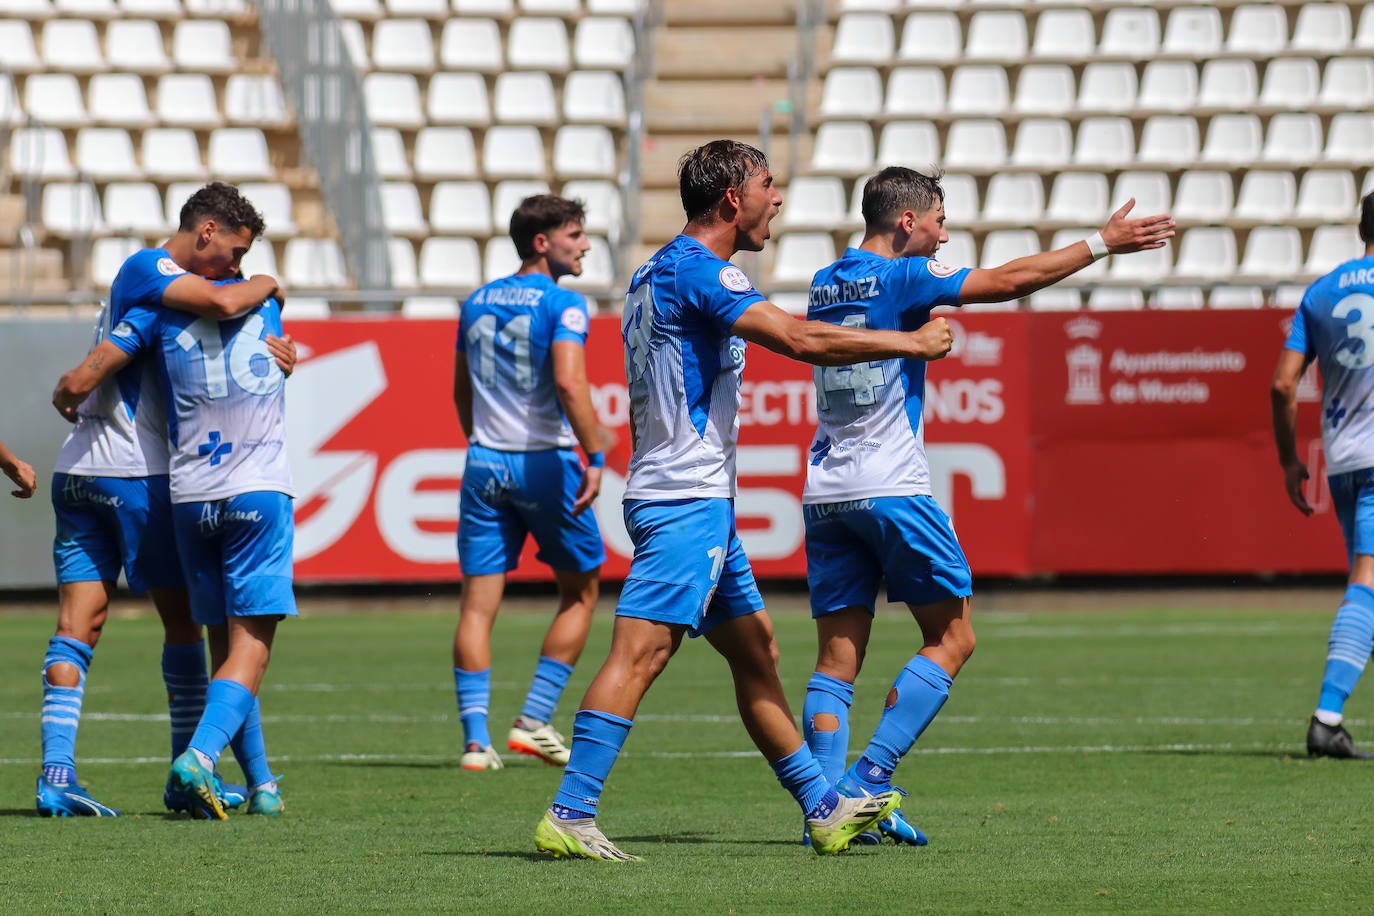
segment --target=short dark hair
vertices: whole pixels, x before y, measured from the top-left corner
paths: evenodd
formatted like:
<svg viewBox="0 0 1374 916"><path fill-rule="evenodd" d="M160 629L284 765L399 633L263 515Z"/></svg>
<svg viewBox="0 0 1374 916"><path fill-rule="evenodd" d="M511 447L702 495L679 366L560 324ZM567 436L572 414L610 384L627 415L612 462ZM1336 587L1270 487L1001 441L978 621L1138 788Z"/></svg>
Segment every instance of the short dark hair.
<svg viewBox="0 0 1374 916"><path fill-rule="evenodd" d="M767 157L757 148L738 141L723 139L709 142L686 153L679 161L678 174L681 201L688 221L694 221L708 214L721 200L728 189L741 187L752 177L768 167Z"/></svg>
<svg viewBox="0 0 1374 916"><path fill-rule="evenodd" d="M181 209L179 227L181 231L194 231L204 220L211 219L231 231L236 232L246 227L251 230L253 239L260 237L266 228L263 217L235 186L220 182L211 182L198 190L189 197Z"/></svg>
<svg viewBox="0 0 1374 916"><path fill-rule="evenodd" d="M867 233L892 229L893 221L907 209L921 215L944 201L944 193L939 181L943 174L938 168L930 175L902 166L889 166L874 175L864 184L861 207Z"/></svg>
<svg viewBox="0 0 1374 916"><path fill-rule="evenodd" d="M510 216L509 234L522 261L535 256L534 237L540 234L546 234L571 222L584 223L586 218L584 202L578 199L570 199L551 194L541 194L525 198Z"/></svg>
<svg viewBox="0 0 1374 916"><path fill-rule="evenodd" d="M1362 197L1361 208L1361 216L1359 226L1359 233L1361 240L1367 244L1374 243L1374 191Z"/></svg>

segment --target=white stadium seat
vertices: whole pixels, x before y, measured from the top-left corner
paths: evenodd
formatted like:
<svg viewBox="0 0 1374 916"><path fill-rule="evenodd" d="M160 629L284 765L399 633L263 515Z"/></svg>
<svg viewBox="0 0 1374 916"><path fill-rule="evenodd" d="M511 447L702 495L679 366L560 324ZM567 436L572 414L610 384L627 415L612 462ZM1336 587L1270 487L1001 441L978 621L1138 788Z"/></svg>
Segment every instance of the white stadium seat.
<svg viewBox="0 0 1374 916"><path fill-rule="evenodd" d="M562 20L554 18L532 17L521 17L513 21L508 32L506 58L508 66L517 69L537 69L555 73L565 73L571 66L571 55L566 27Z"/></svg>
<svg viewBox="0 0 1374 916"><path fill-rule="evenodd" d="M78 171L98 181L137 179L142 174L135 157L132 140L127 130L113 127L87 127L79 130L76 137L75 156Z"/></svg>
<svg viewBox="0 0 1374 916"><path fill-rule="evenodd" d="M42 57L45 68L55 71L78 73L91 73L105 70L106 66L94 23L84 19L54 19L43 24L41 37Z"/></svg>
<svg viewBox="0 0 1374 916"><path fill-rule="evenodd" d="M491 216L493 232L504 234L508 233L511 215L523 200L531 196L549 193L550 187L546 181L531 179L507 179L497 183L492 193Z"/></svg>
<svg viewBox="0 0 1374 916"><path fill-rule="evenodd" d="M140 162L146 175L163 181L181 179L199 179L205 176L206 172L195 133L189 128L168 127L145 130L141 139Z"/></svg>
<svg viewBox="0 0 1374 916"><path fill-rule="evenodd" d="M208 75L197 73L168 73L159 78L156 95L156 111L158 119L162 124L199 128L218 127L222 122L213 84Z"/></svg>
<svg viewBox="0 0 1374 916"><path fill-rule="evenodd" d="M1235 8L1230 21L1225 47L1226 53L1263 58L1271 56L1284 50L1288 42L1287 16L1283 7L1276 4L1245 4Z"/></svg>
<svg viewBox="0 0 1374 916"><path fill-rule="evenodd" d="M874 163L874 144L872 132L867 124L852 122L822 122L817 129L813 146L811 169L820 174L859 175L871 171ZM883 131L891 129L891 123Z"/></svg>
<svg viewBox="0 0 1374 916"><path fill-rule="evenodd" d="M387 181L381 185L381 206L383 222L389 235L404 237L422 237L428 234L429 228L424 218L418 191L412 183L401 181Z"/></svg>
<svg viewBox="0 0 1374 916"><path fill-rule="evenodd" d="M1232 229L1224 226L1207 226L1184 230L1178 245L1178 259L1175 267L1176 273L1180 276L1214 280L1222 280L1235 274L1237 270L1236 240Z"/></svg>
<svg viewBox="0 0 1374 916"><path fill-rule="evenodd" d="M1032 64L1021 67L1017 80L1012 109L1018 114L1065 114L1073 109L1076 92L1076 87L1073 72L1068 65L1061 64Z"/></svg>
<svg viewBox="0 0 1374 916"><path fill-rule="evenodd" d="M239 190L244 197L251 201L261 214L266 225L265 234L268 238L288 238L298 233L298 228L294 221L293 203L290 189L284 184L277 182L244 182L239 185Z"/></svg>
<svg viewBox="0 0 1374 916"><path fill-rule="evenodd" d="M7 73L0 71L0 126L16 126L24 122L25 115L12 77Z"/></svg>
<svg viewBox="0 0 1374 916"><path fill-rule="evenodd" d="M28 22L17 19L10 20L0 19L0 71L8 70L13 73L21 73L42 70L44 65L38 54L32 31Z"/></svg>
<svg viewBox="0 0 1374 916"><path fill-rule="evenodd" d="M475 143L471 130L465 127L447 126L434 126L421 129L416 136L414 170L416 176L424 180L464 178L476 178L479 174Z"/></svg>
<svg viewBox="0 0 1374 916"><path fill-rule="evenodd" d="M1056 285L1032 293L1028 300L1029 308L1034 311L1077 311L1083 307L1082 293L1079 289L1060 285Z"/></svg>
<svg viewBox="0 0 1374 916"><path fill-rule="evenodd" d="M125 260L133 254L145 247L144 240L138 237L116 236L96 239L92 243L89 265L89 280L93 287L103 290L108 289Z"/></svg>
<svg viewBox="0 0 1374 916"><path fill-rule="evenodd" d="M495 82L493 104L493 114L498 122L553 126L559 118L553 83L548 73L535 71L512 71L497 75Z"/></svg>
<svg viewBox="0 0 1374 916"><path fill-rule="evenodd" d="M1252 169L1243 176L1237 193L1234 217L1238 219L1275 223L1281 223L1294 214L1296 206L1296 182L1292 170L1269 171Z"/></svg>
<svg viewBox="0 0 1374 916"><path fill-rule="evenodd" d="M1133 198L1137 201L1132 216L1141 216L1168 213L1172 212L1174 197L1168 175L1158 171L1126 171L1117 176L1108 205L1111 211Z"/></svg>
<svg viewBox="0 0 1374 916"><path fill-rule="evenodd" d="M1066 165L1071 161L1073 144L1072 133L1068 120L1060 118L1028 118L1021 121L1017 127L1010 161L1013 166L1053 169Z"/></svg>
<svg viewBox="0 0 1374 916"><path fill-rule="evenodd" d="M1259 106L1284 110L1308 109L1316 103L1320 85L1319 71L1315 60L1310 58L1280 58L1272 61L1267 65L1259 99Z"/></svg>
<svg viewBox="0 0 1374 916"><path fill-rule="evenodd" d="M555 174L562 178L614 178L618 171L618 160L615 141L609 129L599 125L564 125L557 130L554 140L552 163Z"/></svg>
<svg viewBox="0 0 1374 916"><path fill-rule="evenodd" d="M584 123L597 123L609 125L624 125L626 118L625 98L623 81L618 74L610 72L577 70L570 73L564 81L562 94L563 116L566 121Z"/></svg>
<svg viewBox="0 0 1374 916"><path fill-rule="evenodd" d="M106 20L120 16L121 12L113 0L55 0L54 7L58 15L94 20Z"/></svg>
<svg viewBox="0 0 1374 916"><path fill-rule="evenodd" d="M1090 291L1086 305L1090 310L1105 311L1138 310L1145 308L1144 295L1142 290L1135 288L1098 287Z"/></svg>
<svg viewBox="0 0 1374 916"><path fill-rule="evenodd" d="M378 73L368 73L363 79L363 89L364 103L370 120L374 125L394 127L404 129L415 129L424 125L426 118L421 108L419 87L415 77L407 73Z"/></svg>
<svg viewBox="0 0 1374 916"><path fill-rule="evenodd" d="M87 125L90 121L83 100L80 87L74 75L67 73L37 73L27 77L25 81L25 93L23 106L35 123L63 127L77 127Z"/></svg>
<svg viewBox="0 0 1374 916"><path fill-rule="evenodd" d="M412 173L406 154L404 141L399 130L388 127L372 127L370 131L372 157L373 163L379 177L383 179L409 179Z"/></svg>
<svg viewBox="0 0 1374 916"><path fill-rule="evenodd" d="M824 80L820 105L820 116L827 119L860 118L876 118L883 109L883 90L881 77L876 69L869 67L835 67L827 73Z"/></svg>
<svg viewBox="0 0 1374 916"><path fill-rule="evenodd" d="M337 242L331 239L295 237L286 241L284 252L284 282L290 286L309 288L340 288L349 285L342 255Z"/></svg>
<svg viewBox="0 0 1374 916"><path fill-rule="evenodd" d="M113 69L152 74L159 74L172 70L172 64L166 54L161 30L157 22L150 20L126 19L111 21L105 28L105 45L108 64Z"/></svg>
<svg viewBox="0 0 1374 916"><path fill-rule="evenodd" d="M591 70L602 69L621 71L629 69L635 52L634 33L629 21L622 17L593 17L581 19L575 29L573 40L573 58L577 67Z"/></svg>
<svg viewBox="0 0 1374 916"><path fill-rule="evenodd" d="M1347 48L1351 40L1351 28L1350 7L1342 3L1318 3L1302 3L1298 8L1289 47L1295 51L1326 54L1338 54Z"/></svg>
<svg viewBox="0 0 1374 916"><path fill-rule="evenodd" d="M1017 229L1004 229L990 231L984 238L978 267L993 268L1016 259L1039 253L1040 245L1036 234L1033 230Z"/></svg>
<svg viewBox="0 0 1374 916"><path fill-rule="evenodd" d="M155 185L145 182L113 182L105 186L103 208L110 226L114 231L136 233L148 237L165 237L173 228L165 217L162 197Z"/></svg>
<svg viewBox="0 0 1374 916"><path fill-rule="evenodd" d="M422 243L419 258L419 279L422 287L443 287L474 288L482 284L480 258L477 242L470 238L448 238L435 236L428 238Z"/></svg>
<svg viewBox="0 0 1374 916"><path fill-rule="evenodd" d="M228 77L225 86L224 112L229 123L280 126L289 123L290 119L281 85L275 76L266 75L233 74Z"/></svg>
<svg viewBox="0 0 1374 916"><path fill-rule="evenodd" d="M100 202L93 185L87 182L48 182L43 187L41 201L41 222L46 230L62 237L89 234L102 234L108 229L102 217Z"/></svg>
<svg viewBox="0 0 1374 916"><path fill-rule="evenodd" d="M1147 63L1141 79L1137 107L1149 111L1185 112L1195 106L1198 92L1198 75L1196 66L1190 61L1153 60Z"/></svg>
<svg viewBox="0 0 1374 916"><path fill-rule="evenodd" d="M584 227L588 232L606 236L619 237L623 219L620 190L614 182L606 180L583 179L564 182L561 192L562 196L584 202L586 213Z"/></svg>
<svg viewBox="0 0 1374 916"><path fill-rule="evenodd" d="M1281 112L1270 119L1265 145L1261 152L1261 159L1267 162L1298 165L1315 161L1321 157L1323 148L1321 123L1318 115L1302 112Z"/></svg>
<svg viewBox="0 0 1374 916"><path fill-rule="evenodd" d="M1353 42L1354 48L1363 51L1374 50L1374 8L1366 3L1363 7Z"/></svg>
<svg viewBox="0 0 1374 916"><path fill-rule="evenodd" d="M1010 91L1005 67L990 65L964 65L955 68L951 76L947 103L950 112L959 115L977 114L996 115L1010 108Z"/></svg>
<svg viewBox="0 0 1374 916"><path fill-rule="evenodd" d="M377 23L373 29L371 52L371 65L380 70L397 71L413 73L428 73L434 71L436 66L433 41L429 23L423 19L395 19L387 18Z"/></svg>
<svg viewBox="0 0 1374 916"><path fill-rule="evenodd" d="M1209 306L1215 309L1238 308L1260 308L1266 303L1263 291L1259 286L1222 285L1213 287L1210 292L1209 299Z"/></svg>
<svg viewBox="0 0 1374 916"><path fill-rule="evenodd" d="M889 76L883 110L884 115L889 118L926 117L938 116L946 111L946 84L943 72L937 67L908 66L894 68ZM824 99L821 106L824 111Z"/></svg>
<svg viewBox="0 0 1374 916"><path fill-rule="evenodd" d="M1098 47L1098 54L1102 56L1123 57L1133 60L1149 59L1158 51L1160 42L1160 26L1158 14L1152 7L1118 7L1109 8L1104 19Z"/></svg>
<svg viewBox="0 0 1374 916"><path fill-rule="evenodd" d="M491 116L485 79L480 73L437 73L429 79L426 111L431 124L453 124L473 126L484 126L490 122ZM424 120L422 115L413 126L421 126Z"/></svg>
<svg viewBox="0 0 1374 916"><path fill-rule="evenodd" d="M944 192L944 208L948 219L956 223L967 223L973 221L981 211L981 207L977 181L973 175L958 172L945 174L940 181ZM854 215L856 221L862 222L861 207L862 187L856 186Z"/></svg>
<svg viewBox="0 0 1374 916"><path fill-rule="evenodd" d="M493 222L490 195L484 183L479 181L439 181L431 193L429 212L431 228L437 233L486 236L493 230Z"/></svg>
<svg viewBox="0 0 1374 916"><path fill-rule="evenodd" d="M1115 168L1129 167L1135 156L1135 135L1130 119L1121 116L1085 117L1079 124L1073 159L1074 164Z"/></svg>
<svg viewBox="0 0 1374 916"><path fill-rule="evenodd" d="M71 163L65 136L60 129L48 127L19 127L10 134L9 145L9 165L15 174L22 177L49 180L70 179L75 173Z"/></svg>
<svg viewBox="0 0 1374 916"><path fill-rule="evenodd" d="M940 246L935 258L946 265L958 267L967 267L971 268L977 265L977 250L972 233L965 230L949 230L949 240Z"/></svg>
<svg viewBox="0 0 1374 916"><path fill-rule="evenodd" d="M1004 124L999 120L983 118L968 118L951 123L947 136L944 161L949 167L964 170L995 170L1005 165L1007 158L1007 145ZM918 160L913 159L913 166L920 167L922 163Z"/></svg>
<svg viewBox="0 0 1374 916"><path fill-rule="evenodd" d="M1203 307L1205 302L1204 292L1201 287L1193 286L1166 286L1155 290L1150 299L1150 306L1159 309L1198 309Z"/></svg>
<svg viewBox="0 0 1374 916"><path fill-rule="evenodd" d="M1077 107L1080 111L1128 112L1135 108L1138 91L1138 82L1134 66L1126 63L1106 62L1093 62L1086 65L1079 80Z"/></svg>
<svg viewBox="0 0 1374 916"><path fill-rule="evenodd" d="M216 19L184 20L175 24L172 40L172 58L179 69L190 71L230 73L238 70L238 63L233 52L229 28L225 21Z"/></svg>
<svg viewBox="0 0 1374 916"><path fill-rule="evenodd" d="M1201 160L1206 163L1224 165L1245 165L1259 158L1262 147L1262 135L1259 117L1251 113L1223 113L1210 118L1205 145L1201 152Z"/></svg>
<svg viewBox="0 0 1374 916"><path fill-rule="evenodd" d="M443 28L440 41L440 62L444 68L452 70L467 70L488 73L500 72L504 67L500 29L496 22L490 19L455 18L447 21Z"/></svg>
<svg viewBox="0 0 1374 916"><path fill-rule="evenodd" d="M147 127L154 124L155 120L150 110L142 78L133 73L103 73L92 76L88 85L88 93L91 111L99 122L127 127Z"/></svg>
<svg viewBox="0 0 1374 916"><path fill-rule="evenodd" d="M372 68L371 62L361 24L357 21L344 19L339 22L339 39L347 56L354 64L360 74L369 72Z"/></svg>
<svg viewBox="0 0 1374 916"><path fill-rule="evenodd" d="M1312 235L1304 268L1304 273L1316 275L1328 273L1337 265L1362 254L1366 246L1358 237L1355 226L1351 223L1340 225L1325 225L1316 227Z"/></svg>
<svg viewBox="0 0 1374 916"><path fill-rule="evenodd" d="M175 20L181 18L183 14L183 9L180 0L118 0L118 6L122 15L130 17L141 17L162 20Z"/></svg>
<svg viewBox="0 0 1374 916"><path fill-rule="evenodd" d="M1201 60L1209 58L1221 52L1223 35L1221 13L1213 6L1187 6L1173 8L1168 14L1160 52L1166 55L1179 55Z"/></svg>
<svg viewBox="0 0 1374 916"><path fill-rule="evenodd" d="M1207 170L1190 170L1183 173L1179 179L1172 212L1177 219L1207 222L1221 222L1231 217L1234 206L1234 196L1231 176L1227 172Z"/></svg>
<svg viewBox="0 0 1374 916"><path fill-rule="evenodd" d="M248 127L230 127L213 130L209 136L208 163L210 173L216 177L235 182L256 179L267 180L273 178L274 172L270 160L265 136L260 129Z"/></svg>
<svg viewBox="0 0 1374 916"><path fill-rule="evenodd" d="M1290 226L1260 226L1249 231L1244 256L1237 270L1241 276L1277 279L1291 277L1300 273L1302 266L1302 247L1298 230Z"/></svg>
<svg viewBox="0 0 1374 916"><path fill-rule="evenodd" d="M813 276L819 268L833 261L836 255L835 246L830 234L826 232L792 232L783 235L778 239L771 278L775 284L793 287L809 287Z"/></svg>
<svg viewBox="0 0 1374 916"><path fill-rule="evenodd" d="M1041 12L1037 19L1034 39L1031 50L1031 57L1071 60L1080 60L1093 56L1097 43L1096 32L1091 12L1085 9L1047 9Z"/></svg>
<svg viewBox="0 0 1374 916"><path fill-rule="evenodd" d="M1049 221L1071 223L1090 223L1105 219L1112 210L1107 179L1104 174L1089 172L1066 172L1055 176L1045 211L1045 218ZM1146 213L1137 206L1137 215Z"/></svg>
<svg viewBox="0 0 1374 916"><path fill-rule="evenodd" d="M1153 283L1166 279L1173 268L1173 255L1172 244L1158 249L1148 249L1124 255L1114 255L1109 260L1107 276L1112 280L1140 283Z"/></svg>
<svg viewBox="0 0 1374 916"><path fill-rule="evenodd" d="M1332 221L1348 218L1354 214L1357 202L1355 181L1351 171L1343 169L1312 169L1305 172L1299 185L1294 215L1300 219Z"/></svg>
<svg viewBox="0 0 1374 916"><path fill-rule="evenodd" d="M484 174L492 178L532 178L545 174L545 151L542 138L538 129L532 126L496 126L488 129L484 135L482 161Z"/></svg>
<svg viewBox="0 0 1374 916"><path fill-rule="evenodd" d="M1254 60L1216 59L1207 61L1202 67L1197 104L1199 108L1226 111L1242 111L1256 105L1258 97L1258 78Z"/></svg>
<svg viewBox="0 0 1374 916"><path fill-rule="evenodd" d="M418 17L428 19L445 19L451 14L447 0L386 0L385 4L388 16L401 18L408 17Z"/></svg>
<svg viewBox="0 0 1374 916"><path fill-rule="evenodd" d="M988 184L982 216L983 221L997 223L1014 223L1020 225L1034 225L1041 220L1044 209L1044 186L1039 174L1009 173L993 174Z"/></svg>
<svg viewBox="0 0 1374 916"><path fill-rule="evenodd" d="M982 10L974 12L970 20L965 53L965 57L970 60L1018 61L1026 56L1029 50L1026 15L1020 10Z"/></svg>
<svg viewBox="0 0 1374 916"><path fill-rule="evenodd" d="M1153 115L1146 120L1142 130L1137 159L1144 164L1184 166L1197 160L1200 152L1199 133L1196 118L1188 115Z"/></svg>
<svg viewBox="0 0 1374 916"><path fill-rule="evenodd" d="M1329 131L1321 158L1328 161L1368 163L1369 151L1374 148L1374 116L1366 112L1342 112L1333 116L1330 123Z"/></svg>
<svg viewBox="0 0 1374 916"><path fill-rule="evenodd" d="M520 266L521 262L513 243L508 236L498 236L486 241L483 257L483 282L489 282L513 274Z"/></svg>
<svg viewBox="0 0 1374 916"><path fill-rule="evenodd" d="M893 60L894 36L892 17L884 14L866 13L845 13L840 16L835 29L830 58L833 64L858 63L870 65L881 65Z"/></svg>
<svg viewBox="0 0 1374 916"><path fill-rule="evenodd" d="M908 61L920 64L951 62L959 58L963 47L962 32L959 20L954 13L917 11L908 15L904 21L901 41L897 55L898 61ZM867 63L881 63L881 58L870 58L860 61Z"/></svg>
<svg viewBox="0 0 1374 916"><path fill-rule="evenodd" d="M1326 66L1318 101L1320 106L1358 109L1367 109L1374 105L1374 59L1350 57L1330 60Z"/></svg>
<svg viewBox="0 0 1374 916"><path fill-rule="evenodd" d="M894 121L885 125L880 136L877 163L879 167L894 165L906 165L922 171L942 162L938 131L933 123L928 121Z"/></svg>

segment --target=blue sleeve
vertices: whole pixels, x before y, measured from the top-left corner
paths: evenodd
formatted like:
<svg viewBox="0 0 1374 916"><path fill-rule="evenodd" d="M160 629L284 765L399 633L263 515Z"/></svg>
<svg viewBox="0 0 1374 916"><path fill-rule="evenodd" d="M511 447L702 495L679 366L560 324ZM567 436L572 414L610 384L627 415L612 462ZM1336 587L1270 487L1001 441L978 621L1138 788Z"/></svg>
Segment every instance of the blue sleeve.
<svg viewBox="0 0 1374 916"><path fill-rule="evenodd" d="M156 338L161 315L156 307L136 306L127 311L117 325L111 330L109 341L128 354L134 355L142 350L150 348Z"/></svg>
<svg viewBox="0 0 1374 916"><path fill-rule="evenodd" d="M466 353L466 332L478 307L473 303L475 293L461 304L456 341L456 352L461 353Z"/></svg>
<svg viewBox="0 0 1374 916"><path fill-rule="evenodd" d="M584 346L588 334L589 324L589 316L585 297L578 293L566 290L563 295L558 296L551 304L554 313L552 317L553 329L550 342L571 341Z"/></svg>
<svg viewBox="0 0 1374 916"><path fill-rule="evenodd" d="M903 310L928 309L942 305L959 306L961 289L970 269L951 267L933 259L917 257L900 258L898 269L902 272L902 285L901 306Z"/></svg>
<svg viewBox="0 0 1374 916"><path fill-rule="evenodd" d="M1310 359L1315 355L1312 351L1306 324L1306 312L1308 308L1308 298L1306 294L1294 315L1288 337L1285 344L1285 349L1292 350L1303 353Z"/></svg>
<svg viewBox="0 0 1374 916"><path fill-rule="evenodd" d="M688 261L680 266L676 280L678 292L684 302L693 304L702 315L717 326L722 332L727 333L748 307L764 300L743 270L732 264L716 259L699 258Z"/></svg>
<svg viewBox="0 0 1374 916"><path fill-rule="evenodd" d="M117 321L127 310L136 306L156 307L162 305L162 296L168 286L186 273L167 254L164 249L144 249L132 255L124 262L111 287L111 303Z"/></svg>

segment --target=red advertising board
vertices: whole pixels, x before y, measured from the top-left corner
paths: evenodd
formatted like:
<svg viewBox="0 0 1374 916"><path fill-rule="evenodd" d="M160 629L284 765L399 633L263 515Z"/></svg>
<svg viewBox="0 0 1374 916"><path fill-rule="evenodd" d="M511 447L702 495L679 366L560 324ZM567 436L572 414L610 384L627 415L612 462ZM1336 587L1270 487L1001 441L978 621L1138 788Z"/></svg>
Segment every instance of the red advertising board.
<svg viewBox="0 0 1374 916"><path fill-rule="evenodd" d="M1344 553L1322 476L1315 385L1301 394L1301 448L1309 457L1316 516L1307 520L1288 504L1272 447L1267 392L1287 316L1277 310L1115 313L954 313L956 351L929 369L924 407L934 494L951 513L976 575L1315 572L1343 570ZM297 575L303 581L439 581L457 578L456 525L465 446L450 398L455 321L337 320L291 323L304 355L288 391L288 425L297 489ZM760 577L804 577L800 496L815 421L811 369L751 345L742 393L737 511L746 548ZM617 318L597 317L588 338L588 365L597 416L617 436L596 510L608 546L607 578L621 578L628 569L631 547L619 513L628 453L628 408ZM529 545L514 579L547 579Z"/></svg>
<svg viewBox="0 0 1374 916"><path fill-rule="evenodd" d="M288 425L297 489L297 576L303 581L430 581L456 578L457 494L466 451L450 398L455 322L392 319L292 323L304 356L288 391ZM953 514L972 561L983 575L1017 575L1027 570L1029 484L1025 321L1017 314L959 315L955 355L930 367L926 413L933 486ZM810 369L754 346L749 349L740 417L738 513L741 533L757 574L767 577L804 576L800 497L814 424L814 394ZM617 318L594 318L588 344L588 369L599 420L618 435L596 510L608 545L607 578L624 576L632 550L619 512L628 452L628 407ZM513 578L548 578L547 569L534 561L530 544Z"/></svg>
<svg viewBox="0 0 1374 916"><path fill-rule="evenodd" d="M1287 328L1288 314L1277 310L1031 315L1032 457L1031 569L1070 573L1142 573L1289 572L1341 570L1345 557L1320 468L1318 389L1311 383L1300 393L1300 444L1313 475L1311 490L1317 516L1305 520L1287 500L1272 441L1268 389Z"/></svg>

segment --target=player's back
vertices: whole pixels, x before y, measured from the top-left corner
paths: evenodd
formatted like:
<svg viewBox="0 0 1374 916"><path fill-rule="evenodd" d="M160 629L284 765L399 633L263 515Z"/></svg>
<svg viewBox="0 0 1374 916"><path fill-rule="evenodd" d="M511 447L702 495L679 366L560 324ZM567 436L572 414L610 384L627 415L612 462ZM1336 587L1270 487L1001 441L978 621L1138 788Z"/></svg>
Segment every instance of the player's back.
<svg viewBox="0 0 1374 916"><path fill-rule="evenodd" d="M95 476L134 477L168 473L164 406L151 360L138 360L105 381L78 407L78 422L64 443L55 466L58 472ZM163 288L183 272L162 248L140 250L126 259L113 281L108 300L103 306L95 330L92 348L106 338L131 307L160 305Z"/></svg>
<svg viewBox="0 0 1374 916"><path fill-rule="evenodd" d="M1374 255L1345 262L1310 286L1300 304L1288 346L1316 359L1323 382L1323 434L1328 474L1374 467Z"/></svg>
<svg viewBox="0 0 1374 916"><path fill-rule="evenodd" d="M923 411L926 362L915 359L886 359L841 366L813 367L813 379L816 387L818 426L811 452L803 503L821 503L879 496L930 494L929 471L924 449ZM809 295L808 319L857 328L912 331L926 324L935 305L956 305L966 271L923 257L890 258L851 247L835 262L815 273Z"/></svg>
<svg viewBox="0 0 1374 916"><path fill-rule="evenodd" d="M242 316L217 322L166 308L131 310L111 334L127 350L135 339L141 348L156 349L161 383L168 402L167 437L171 446L171 489L173 502L212 500L254 491L274 491L294 495L286 449L284 375L267 348L265 337L283 334L280 306L275 299L268 299Z"/></svg>
<svg viewBox="0 0 1374 916"><path fill-rule="evenodd" d="M575 441L556 392L552 354L552 343L567 340L584 343L589 325L585 298L576 292L560 288L548 275L532 273L508 276L479 288L463 302L460 318L458 348L465 353L473 390L473 443L503 451L529 451L571 447Z"/></svg>
<svg viewBox="0 0 1374 916"><path fill-rule="evenodd" d="M679 234L638 269L631 281L622 318L626 372L636 436L626 494L630 498L733 497L735 484L735 442L738 423L739 390L746 345L730 328L749 306L763 299L741 269L716 256L698 241Z"/></svg>

